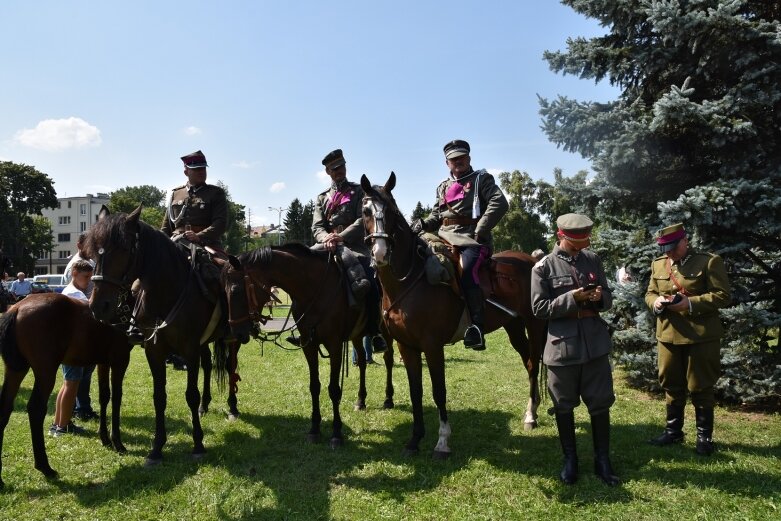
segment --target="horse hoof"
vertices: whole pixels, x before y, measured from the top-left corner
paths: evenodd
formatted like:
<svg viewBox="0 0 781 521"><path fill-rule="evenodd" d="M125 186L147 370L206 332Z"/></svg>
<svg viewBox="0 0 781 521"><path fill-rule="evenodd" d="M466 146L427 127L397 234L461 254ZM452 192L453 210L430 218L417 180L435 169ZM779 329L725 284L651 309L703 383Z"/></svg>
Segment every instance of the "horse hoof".
<svg viewBox="0 0 781 521"><path fill-rule="evenodd" d="M49 466L48 467L38 468L36 467L45 477L50 479L57 478L58 476L58 472L53 469Z"/></svg>
<svg viewBox="0 0 781 521"><path fill-rule="evenodd" d="M366 406L365 403L356 403L354 406L354 411L362 411L366 410Z"/></svg>
<svg viewBox="0 0 781 521"><path fill-rule="evenodd" d="M306 438L306 441L311 444L315 444L319 442L320 440L320 435L318 434L308 434Z"/></svg>
<svg viewBox="0 0 781 521"><path fill-rule="evenodd" d="M528 422L524 423L524 431L531 431L537 427L538 427L538 425L536 421L532 421L534 422Z"/></svg>
<svg viewBox="0 0 781 521"><path fill-rule="evenodd" d="M335 437L330 439L330 448L333 449L337 449L343 447L344 443L344 439Z"/></svg>
<svg viewBox="0 0 781 521"><path fill-rule="evenodd" d="M118 445L114 445L114 448L117 453L121 454L125 454L128 452L127 451L126 447L122 444L116 444Z"/></svg>
<svg viewBox="0 0 781 521"><path fill-rule="evenodd" d="M227 416L227 420L230 422L232 422L237 421L239 417L239 413L229 413Z"/></svg>
<svg viewBox="0 0 781 521"><path fill-rule="evenodd" d="M144 463L144 467L149 468L154 467L162 463L162 458L155 458L147 457Z"/></svg>
<svg viewBox="0 0 781 521"><path fill-rule="evenodd" d="M388 399L384 401L383 405L383 409L387 409L386 410L395 408L395 405L393 400Z"/></svg>
<svg viewBox="0 0 781 521"><path fill-rule="evenodd" d="M440 451L434 450L432 455L434 460L446 460L449 458L451 453L449 452Z"/></svg>

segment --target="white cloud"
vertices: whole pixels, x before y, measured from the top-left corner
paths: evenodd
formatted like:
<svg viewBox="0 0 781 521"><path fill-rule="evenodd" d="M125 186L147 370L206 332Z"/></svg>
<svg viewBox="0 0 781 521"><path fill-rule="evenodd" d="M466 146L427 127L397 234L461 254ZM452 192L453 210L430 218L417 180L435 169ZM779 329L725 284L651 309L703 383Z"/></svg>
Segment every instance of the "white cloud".
<svg viewBox="0 0 781 521"><path fill-rule="evenodd" d="M200 135L202 132L200 128L195 126L189 126L184 129L184 133L189 136L191 136Z"/></svg>
<svg viewBox="0 0 781 521"><path fill-rule="evenodd" d="M257 160L256 162L250 162L243 160L235 162L231 164L231 166L242 169L249 169L257 165L258 164Z"/></svg>
<svg viewBox="0 0 781 521"><path fill-rule="evenodd" d="M316 176L318 180L322 185L329 186L332 182L331 178L330 177L325 171L326 170L321 170L316 173Z"/></svg>
<svg viewBox="0 0 781 521"><path fill-rule="evenodd" d="M98 128L77 117L72 117L64 119L51 119L40 121L34 129L22 129L15 134L14 141L24 146L47 151L59 151L74 148L95 147L102 143L101 133Z"/></svg>
<svg viewBox="0 0 781 521"><path fill-rule="evenodd" d="M277 193L280 192L286 188L286 186L284 182L277 182L272 184L269 190L269 191L273 193Z"/></svg>

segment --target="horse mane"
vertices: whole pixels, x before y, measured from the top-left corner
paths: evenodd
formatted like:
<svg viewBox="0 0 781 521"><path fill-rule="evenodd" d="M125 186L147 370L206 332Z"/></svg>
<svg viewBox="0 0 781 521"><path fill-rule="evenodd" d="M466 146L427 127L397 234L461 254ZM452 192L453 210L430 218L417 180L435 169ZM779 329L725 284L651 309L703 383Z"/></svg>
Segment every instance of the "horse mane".
<svg viewBox="0 0 781 521"><path fill-rule="evenodd" d="M389 210L391 210L398 219L398 226L405 231L412 232L411 227L409 223L400 210L391 192L384 189L384 187L377 185L372 185L371 190L372 194L381 199Z"/></svg>
<svg viewBox="0 0 781 521"><path fill-rule="evenodd" d="M272 256L274 251L282 251L301 256L318 256L322 253L312 250L307 246L300 243L287 243L280 246L263 247L247 252L238 255L238 258L242 265L254 265L265 266L271 263Z"/></svg>

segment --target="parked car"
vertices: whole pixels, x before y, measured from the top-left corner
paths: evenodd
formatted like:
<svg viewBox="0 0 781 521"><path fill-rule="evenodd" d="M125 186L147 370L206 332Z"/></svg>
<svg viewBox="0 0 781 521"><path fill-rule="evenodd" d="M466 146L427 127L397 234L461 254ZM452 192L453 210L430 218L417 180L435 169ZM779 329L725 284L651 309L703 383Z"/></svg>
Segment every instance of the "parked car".
<svg viewBox="0 0 781 521"><path fill-rule="evenodd" d="M43 275L35 275L33 279L34 282L41 282L48 285L52 291L60 294L67 284L66 284L64 279L64 275L60 274L45 274Z"/></svg>
<svg viewBox="0 0 781 521"><path fill-rule="evenodd" d="M43 282L37 282L33 281L31 287L31 294L44 293L49 293L53 292L52 288L47 284Z"/></svg>

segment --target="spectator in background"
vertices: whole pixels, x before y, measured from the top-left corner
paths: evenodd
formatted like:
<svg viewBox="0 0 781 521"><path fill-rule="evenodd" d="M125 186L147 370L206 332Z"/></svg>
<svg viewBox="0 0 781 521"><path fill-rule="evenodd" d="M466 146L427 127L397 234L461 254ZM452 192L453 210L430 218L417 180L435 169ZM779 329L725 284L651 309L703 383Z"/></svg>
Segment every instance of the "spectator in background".
<svg viewBox="0 0 781 521"><path fill-rule="evenodd" d="M534 262L538 262L545 256L545 252L541 249L538 248L531 253L531 257L536 261Z"/></svg>
<svg viewBox="0 0 781 521"><path fill-rule="evenodd" d="M32 282L26 279L26 274L23 272L18 272L17 279L12 282L10 287L10 291L16 300L20 300L30 294L32 290Z"/></svg>

